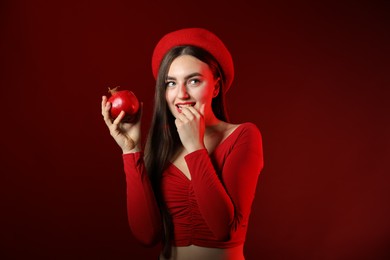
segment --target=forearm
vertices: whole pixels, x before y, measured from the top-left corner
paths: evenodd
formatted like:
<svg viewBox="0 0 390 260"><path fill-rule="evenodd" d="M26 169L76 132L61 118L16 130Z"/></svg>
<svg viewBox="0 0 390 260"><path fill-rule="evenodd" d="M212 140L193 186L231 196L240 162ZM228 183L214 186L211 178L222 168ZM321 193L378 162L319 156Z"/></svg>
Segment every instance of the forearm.
<svg viewBox="0 0 390 260"><path fill-rule="evenodd" d="M201 149L187 155L185 158L190 170L193 188L195 193L199 209L209 227L217 239L222 241L229 239L230 227L234 217L234 206L231 200L216 173L208 155L206 149Z"/></svg>
<svg viewBox="0 0 390 260"><path fill-rule="evenodd" d="M149 178L147 175L142 158L142 153L123 154L124 168L126 176L127 190L127 205L129 225L135 237L142 243L146 245L153 245L158 241L161 233L161 219L159 210Z"/></svg>
<svg viewBox="0 0 390 260"><path fill-rule="evenodd" d="M217 173L206 150L199 150L189 154L185 158L190 171L193 185L200 211L212 232L214 233L217 239L222 240L228 239L235 235L236 231L246 226L249 217L259 175L263 165L263 161L261 135L256 126L252 124L246 124L240 129L239 136L231 145L227 152L224 154L223 165L218 166L221 172Z"/></svg>

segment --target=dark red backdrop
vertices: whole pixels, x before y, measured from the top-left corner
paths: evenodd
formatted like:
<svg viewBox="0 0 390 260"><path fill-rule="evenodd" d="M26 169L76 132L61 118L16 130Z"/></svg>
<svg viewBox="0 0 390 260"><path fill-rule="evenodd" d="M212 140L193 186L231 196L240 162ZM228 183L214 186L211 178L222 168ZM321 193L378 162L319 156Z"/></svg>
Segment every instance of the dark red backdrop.
<svg viewBox="0 0 390 260"><path fill-rule="evenodd" d="M9 1L0 3L1 127L1 208L0 259L155 259L159 248L146 249L137 244L127 226L125 200L125 184L120 152L109 135L100 115L100 99L109 87L120 85L133 90L145 104L144 134L148 129L153 96L153 80L150 68L150 57L157 40L166 32L188 26L206 27L220 36L232 52L236 67L236 79L228 95L230 116L233 122L253 121L263 133L265 166L260 179L248 233L245 250L247 259L383 259L389 256L390 232L389 121L389 5L382 1L316 4L290 3L265 4L246 1L230 4L225 1L216 2L120 1Z"/></svg>

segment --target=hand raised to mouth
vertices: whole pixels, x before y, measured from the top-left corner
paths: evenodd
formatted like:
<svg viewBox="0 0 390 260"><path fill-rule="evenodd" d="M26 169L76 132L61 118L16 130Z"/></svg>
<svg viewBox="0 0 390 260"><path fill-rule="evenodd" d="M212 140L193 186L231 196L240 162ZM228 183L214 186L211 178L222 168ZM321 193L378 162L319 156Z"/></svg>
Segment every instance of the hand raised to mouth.
<svg viewBox="0 0 390 260"><path fill-rule="evenodd" d="M201 106L199 111L195 108L191 106L183 107L182 111L176 119L175 122L180 139L186 151L190 153L190 152L201 149L205 147L204 142L205 123L203 115L204 113L204 104Z"/></svg>
<svg viewBox="0 0 390 260"><path fill-rule="evenodd" d="M197 102L179 102L181 103L177 103L174 105L178 108L178 112L181 113L183 108L185 108L194 107L196 103Z"/></svg>

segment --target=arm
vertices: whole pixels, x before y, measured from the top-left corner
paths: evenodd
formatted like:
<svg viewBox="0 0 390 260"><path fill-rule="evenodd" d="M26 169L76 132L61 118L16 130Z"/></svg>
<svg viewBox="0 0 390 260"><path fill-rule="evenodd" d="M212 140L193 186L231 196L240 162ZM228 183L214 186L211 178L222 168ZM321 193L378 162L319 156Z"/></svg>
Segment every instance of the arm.
<svg viewBox="0 0 390 260"><path fill-rule="evenodd" d="M160 212L157 204L151 184L144 165L142 152L133 153L123 154L124 170L126 175L127 191L127 199L128 219L131 230L135 237L144 245L151 246L157 243L161 236L161 232L162 228Z"/></svg>
<svg viewBox="0 0 390 260"><path fill-rule="evenodd" d="M205 149L198 150L186 156L186 161L191 174L194 190L196 195L199 208L206 222L218 240L228 240L234 233L240 225L245 225L249 217L251 207L254 197L258 177L263 166L261 134L253 124L241 133L226 160L222 170L223 185L219 179L208 155Z"/></svg>
<svg viewBox="0 0 390 260"><path fill-rule="evenodd" d="M139 241L145 245L152 245L156 243L160 237L161 227L161 221L160 214L149 179L147 175L143 161L143 155L140 151L141 135L141 127L142 105L138 115L138 119L134 124L121 122L125 115L123 110L115 120L112 119L109 112L112 105L107 100L107 96L102 96L101 109L104 120L109 130L111 135L122 150L123 154L124 171L126 175L127 189L127 204L129 225L134 235Z"/></svg>

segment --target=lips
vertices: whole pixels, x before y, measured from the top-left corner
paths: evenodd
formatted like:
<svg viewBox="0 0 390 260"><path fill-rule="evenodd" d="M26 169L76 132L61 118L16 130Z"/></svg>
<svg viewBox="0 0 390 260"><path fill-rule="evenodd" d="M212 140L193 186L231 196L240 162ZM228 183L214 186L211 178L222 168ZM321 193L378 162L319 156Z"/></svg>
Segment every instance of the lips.
<svg viewBox="0 0 390 260"><path fill-rule="evenodd" d="M182 103L176 103L175 105L179 113L181 113L182 109L183 108L187 107L191 107L195 106L196 102L184 102Z"/></svg>

